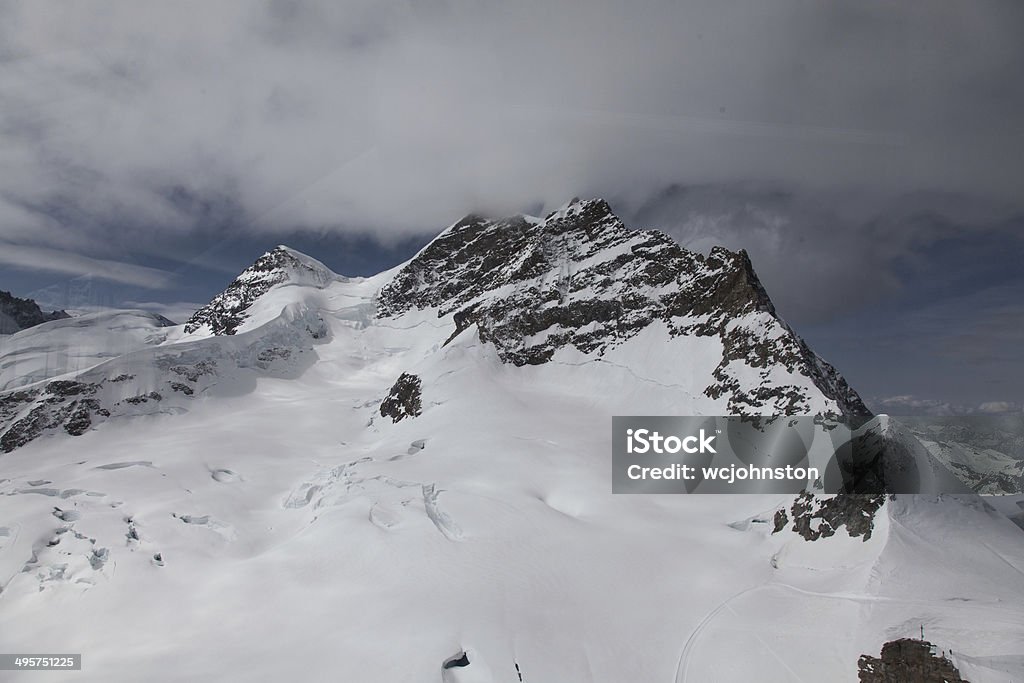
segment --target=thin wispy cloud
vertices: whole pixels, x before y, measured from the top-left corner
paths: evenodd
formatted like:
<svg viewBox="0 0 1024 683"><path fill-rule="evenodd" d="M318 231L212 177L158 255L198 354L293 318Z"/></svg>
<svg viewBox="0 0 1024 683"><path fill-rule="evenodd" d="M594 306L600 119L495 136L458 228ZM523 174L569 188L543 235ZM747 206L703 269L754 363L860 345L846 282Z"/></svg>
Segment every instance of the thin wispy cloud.
<svg viewBox="0 0 1024 683"><path fill-rule="evenodd" d="M0 243L0 264L10 267L35 270L74 276L90 276L104 280L149 289L162 289L170 286L174 278L173 274L162 270L115 261L93 258L70 252L53 249Z"/></svg>

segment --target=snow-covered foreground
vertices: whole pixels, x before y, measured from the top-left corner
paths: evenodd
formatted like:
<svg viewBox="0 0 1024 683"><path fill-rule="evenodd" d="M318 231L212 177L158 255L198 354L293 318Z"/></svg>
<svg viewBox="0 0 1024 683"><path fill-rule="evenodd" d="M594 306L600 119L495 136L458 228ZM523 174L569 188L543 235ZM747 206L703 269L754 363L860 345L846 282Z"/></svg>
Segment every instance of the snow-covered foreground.
<svg viewBox="0 0 1024 683"><path fill-rule="evenodd" d="M463 677L486 666L493 681L517 681L516 662L525 681L856 680L856 656L925 627L927 637L964 655L972 680L1008 680L985 670L985 658L1015 653L1024 638L1024 547L1020 530L972 500L902 499L885 504L870 541L838 536L809 543L790 531L770 536L769 523L741 523L768 515L787 499L755 496L614 496L610 494L609 417L645 399L616 393L623 371L609 363L538 368L503 366L486 346L469 337L442 350L388 347L394 331L353 321L360 302L347 295L335 299L334 342L316 347L320 360L298 380L261 379L257 390L240 396L199 399L188 413L116 420L77 439L45 438L3 457L1 568L5 589L0 602L0 650L84 653L81 674L24 674L25 680L272 680L289 679L359 681L441 680L441 662L464 649L472 661ZM422 417L393 424L381 418L374 403L401 369L393 361L421 354L425 408ZM399 324L432 325L425 318Z"/></svg>
<svg viewBox="0 0 1024 683"><path fill-rule="evenodd" d="M669 336L657 321L599 355L563 346L544 364L515 366L472 330L453 335L453 316L428 309L377 318L376 299L392 272L364 280L318 278L313 285L279 282L259 296L232 337L176 328L166 341L105 362L75 379L91 383L111 415L75 439L52 429L0 457L0 652L83 653L82 672L7 674L12 681L424 681L559 682L856 681L858 655L877 654L883 641L920 634L947 651L972 683L1024 679L1024 533L976 497L899 497L883 504L868 540L839 533L810 542L788 528L773 534L773 513L794 503L791 496L616 496L611 494L610 416L617 414L725 414L729 398L700 392L723 357L718 336ZM422 414L395 422L381 415L380 402L405 371L422 380ZM833 406L807 378L778 367L767 370L778 383L802 387L813 411ZM766 376L736 362L727 373L753 385ZM215 360L216 371L198 372L202 357ZM465 653L469 666L441 668Z"/></svg>

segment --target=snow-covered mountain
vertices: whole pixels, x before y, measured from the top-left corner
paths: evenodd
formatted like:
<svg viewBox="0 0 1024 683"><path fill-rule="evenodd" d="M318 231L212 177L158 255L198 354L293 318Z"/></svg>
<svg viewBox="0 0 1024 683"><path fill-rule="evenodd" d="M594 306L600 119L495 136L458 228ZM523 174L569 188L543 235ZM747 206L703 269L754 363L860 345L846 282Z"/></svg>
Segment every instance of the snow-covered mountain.
<svg viewBox="0 0 1024 683"><path fill-rule="evenodd" d="M659 232L627 230L602 201L575 201L546 217L466 218L448 228L406 264L370 278L343 278L310 257L281 246L266 254L184 325L111 359L0 394L0 651L83 652L82 680L541 681L856 681L859 658L926 625L927 635L975 683L1024 674L1024 534L976 496L611 495L609 431L611 415L822 414L870 417L856 393L780 319L743 252L688 253Z"/></svg>
<svg viewBox="0 0 1024 683"><path fill-rule="evenodd" d="M263 255L208 304L196 312L184 325L186 334L210 335L234 335L247 320L251 326L258 325L259 319L252 319L255 313L254 304L275 286L304 287L322 289L333 282L346 280L332 272L320 262L283 245L279 246L273 250ZM274 309L271 305L268 310L273 314Z"/></svg>
<svg viewBox="0 0 1024 683"><path fill-rule="evenodd" d="M913 433L934 456L978 493L1000 495L1024 493L1024 414L1012 414L903 418Z"/></svg>

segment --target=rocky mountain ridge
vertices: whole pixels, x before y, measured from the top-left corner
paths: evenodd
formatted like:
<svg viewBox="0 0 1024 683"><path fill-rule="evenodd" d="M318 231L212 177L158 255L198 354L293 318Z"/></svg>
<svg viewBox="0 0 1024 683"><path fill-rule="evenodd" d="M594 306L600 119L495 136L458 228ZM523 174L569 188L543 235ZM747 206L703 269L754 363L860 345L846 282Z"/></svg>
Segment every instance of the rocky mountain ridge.
<svg viewBox="0 0 1024 683"><path fill-rule="evenodd" d="M263 255L185 323L180 333L150 349L115 358L88 371L59 378L83 389L71 396L62 383L30 384L0 396L0 437L5 453L58 429L75 436L111 416L179 411L227 377L292 374L316 361L314 346L330 342L332 325L393 326L398 319L427 315L441 321L436 347L443 348L471 333L496 352L502 362L515 367L541 366L566 353L599 361L652 332L654 346L624 363L643 365L647 374L679 370L670 364L684 364L690 398L737 415L830 413L857 419L870 415L860 399L833 367L812 352L778 315L745 253L716 248L707 256L684 249L661 232L627 229L603 200L574 201L543 219L521 216L496 220L471 215L449 227L403 267L373 278L352 280L336 274L317 260L281 245ZM325 311L325 297L340 296L347 286L373 291L372 310L360 305L348 313ZM393 420L417 416L431 388L416 384L416 405L383 396L385 412L394 402ZM202 368L202 388L182 379L179 368ZM686 348L696 348L712 362L690 368ZM412 386L391 390L398 397L412 392Z"/></svg>
<svg viewBox="0 0 1024 683"><path fill-rule="evenodd" d="M455 327L449 341L473 325L483 341L494 344L503 360L518 366L548 363L556 350L570 344L582 352L602 354L656 322L666 326L670 336L717 336L723 343L722 360L704 391L709 397L728 396L731 414L755 414L768 409L782 415L807 412L806 395L799 387L773 381L772 370L779 367L811 378L820 391L835 402L843 415L859 418L871 415L861 399L832 366L812 352L777 314L746 253L715 247L707 256L684 249L662 232L629 229L618 219L604 200L574 201L541 220L523 216L492 220L471 214L449 228L422 250L380 292L377 315L392 318L414 309L436 309L438 317L454 314ZM757 387L742 387L734 371L737 363L757 370L761 381Z"/></svg>
<svg viewBox="0 0 1024 683"><path fill-rule="evenodd" d="M9 291L0 291L0 334L11 334L50 321L69 318L69 314L61 310L49 312L44 312L34 300L15 297Z"/></svg>

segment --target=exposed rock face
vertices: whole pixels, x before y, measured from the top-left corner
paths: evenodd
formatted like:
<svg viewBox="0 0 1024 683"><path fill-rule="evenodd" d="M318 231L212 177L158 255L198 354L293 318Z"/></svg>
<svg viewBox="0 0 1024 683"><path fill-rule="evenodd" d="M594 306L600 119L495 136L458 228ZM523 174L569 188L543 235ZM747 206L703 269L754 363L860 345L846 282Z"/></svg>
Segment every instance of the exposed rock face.
<svg viewBox="0 0 1024 683"><path fill-rule="evenodd" d="M661 232L628 230L603 200L575 202L541 220L518 217L493 220L471 215L449 228L412 260L380 293L377 315L390 318L414 309L437 308L439 318L452 313L455 323L451 339L475 325L481 340L494 344L502 361L518 365L547 363L558 348L571 345L585 353L602 352L631 338L652 323L662 322L672 335L719 336L724 347L722 360L704 393L712 397L728 396L730 414L796 414L809 412L806 393L800 386L769 380L769 373L780 366L811 379L824 394L837 402L843 415L869 416L863 402L831 366L819 358L778 317L745 252L714 248L707 257L684 249ZM760 372L762 381L756 389L743 389L734 374L735 360ZM765 316L775 324L765 326Z"/></svg>
<svg viewBox="0 0 1024 683"><path fill-rule="evenodd" d="M10 292L0 290L0 334L9 334L54 320L69 318L70 316L64 311L43 312L34 300L14 297Z"/></svg>
<svg viewBox="0 0 1024 683"><path fill-rule="evenodd" d="M789 511L792 515L792 529L806 540L811 541L832 536L844 525L850 537L863 537L864 542L870 538L874 527L875 515L885 501L885 495L868 495L844 494L829 498L816 497L805 491L795 499ZM790 518L785 509L780 509L775 513L773 534L782 531L790 524Z"/></svg>
<svg viewBox="0 0 1024 683"><path fill-rule="evenodd" d="M773 533L777 533L785 528L789 521L786 509L782 508L777 510L773 519Z"/></svg>
<svg viewBox="0 0 1024 683"><path fill-rule="evenodd" d="M447 669L465 667L469 666L470 662L467 654L464 651L448 659L443 663L442 668Z"/></svg>
<svg viewBox="0 0 1024 683"><path fill-rule="evenodd" d="M970 683L960 676L959 672L950 660L933 654L935 646L926 641L914 639L901 639L885 643L882 647L880 659L863 654L858 661L860 683Z"/></svg>
<svg viewBox="0 0 1024 683"><path fill-rule="evenodd" d="M79 436L89 429L96 417L109 417L110 413L93 396L99 387L94 384L63 380L50 382L44 389L15 392L0 397L0 420L5 420L15 416L22 407L35 403L28 413L13 423L0 439L0 451L7 453L35 439L47 430L61 428L70 435Z"/></svg>
<svg viewBox="0 0 1024 683"><path fill-rule="evenodd" d="M283 246L279 246L265 254L239 275L226 289L193 315L185 324L185 331L192 334L206 326L213 335L233 335L246 319L246 310L273 287L287 282L317 286L322 288L338 277L318 261Z"/></svg>
<svg viewBox="0 0 1024 683"><path fill-rule="evenodd" d="M380 414L385 417L391 417L393 422L397 422L408 417L415 417L421 415L422 407L421 381L418 376L404 372L397 380L380 406Z"/></svg>
<svg viewBox="0 0 1024 683"><path fill-rule="evenodd" d="M161 401L163 397L158 392L149 392L147 393L129 397L124 399L124 402L133 405L137 405L150 402L148 401Z"/></svg>

